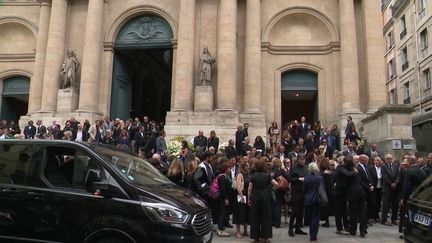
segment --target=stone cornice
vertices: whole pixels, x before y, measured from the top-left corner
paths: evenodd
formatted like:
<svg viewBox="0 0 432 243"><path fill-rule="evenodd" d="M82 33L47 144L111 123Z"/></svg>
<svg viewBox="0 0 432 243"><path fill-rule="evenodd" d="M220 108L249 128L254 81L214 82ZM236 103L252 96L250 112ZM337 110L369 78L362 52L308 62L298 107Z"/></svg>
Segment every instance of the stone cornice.
<svg viewBox="0 0 432 243"><path fill-rule="evenodd" d="M267 52L271 54L280 55L284 55L288 54L293 55L319 55L326 54L330 53L334 51L340 51L340 43L338 42L332 42L327 45L323 46L275 46L268 42L262 42L261 47L262 52Z"/></svg>
<svg viewBox="0 0 432 243"><path fill-rule="evenodd" d="M38 6L40 5L39 1L36 0L32 1L26 1L20 0L22 1L4 1L0 2L0 6Z"/></svg>
<svg viewBox="0 0 432 243"><path fill-rule="evenodd" d="M389 105L389 104L381 107L374 113L370 116L367 117L360 121L364 124L373 120L377 118L385 113L395 113L410 114L413 112L413 108L409 105L397 104L393 104Z"/></svg>
<svg viewBox="0 0 432 243"><path fill-rule="evenodd" d="M23 53L19 54L0 54L0 62L33 62L35 59L35 53Z"/></svg>
<svg viewBox="0 0 432 243"><path fill-rule="evenodd" d="M38 1L40 4L40 6L51 6L51 4L52 0L38 0Z"/></svg>

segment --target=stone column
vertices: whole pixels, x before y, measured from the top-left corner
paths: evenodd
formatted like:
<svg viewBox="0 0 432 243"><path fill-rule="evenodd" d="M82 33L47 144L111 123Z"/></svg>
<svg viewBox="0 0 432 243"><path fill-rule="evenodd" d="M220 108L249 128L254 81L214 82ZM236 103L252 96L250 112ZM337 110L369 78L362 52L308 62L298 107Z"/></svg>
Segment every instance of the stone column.
<svg viewBox="0 0 432 243"><path fill-rule="evenodd" d="M261 0L248 0L246 3L246 27L245 50L245 64L244 87L244 113L261 113L261 19L260 17L261 13L260 8Z"/></svg>
<svg viewBox="0 0 432 243"><path fill-rule="evenodd" d="M85 42L83 51L80 88L79 105L77 112L97 113L99 109L99 85L101 54L103 46L102 34L104 10L104 0L89 0L87 17L85 31Z"/></svg>
<svg viewBox="0 0 432 243"><path fill-rule="evenodd" d="M29 98L28 113L31 114L36 112L40 110L41 106L42 95L44 74L44 70L47 44L49 24L51 4L51 0L39 0L40 4L40 12L38 28L38 33L36 47L36 51L33 75L30 82L30 89Z"/></svg>
<svg viewBox="0 0 432 243"><path fill-rule="evenodd" d="M370 114L375 112L382 106L386 104L386 85L385 64L382 59L384 55L384 37L383 37L381 24L382 18L380 8L380 1L362 1L364 15L363 18L365 30L366 48L367 73L368 87L368 113Z"/></svg>
<svg viewBox="0 0 432 243"><path fill-rule="evenodd" d="M195 31L195 0L181 0L180 6L179 28L176 55L175 79L174 86L174 99L172 111L191 111L193 102L194 66Z"/></svg>
<svg viewBox="0 0 432 243"><path fill-rule="evenodd" d="M236 39L237 33L236 29L237 27L237 0L220 0L218 19L217 53L217 58L216 60L218 68L217 73L218 73L217 90L217 110L235 110L236 105L237 75L236 71L237 57L237 49L236 47L237 43Z"/></svg>
<svg viewBox="0 0 432 243"><path fill-rule="evenodd" d="M51 15L50 20L46 52L43 88L42 97L41 112L55 112L57 103L56 100L59 87L59 72L60 72L65 51L65 40L66 30L67 10L68 0L56 0L52 2Z"/></svg>
<svg viewBox="0 0 432 243"><path fill-rule="evenodd" d="M354 6L354 0L339 0L340 29L341 43L341 73L342 95L342 113L347 114L360 113L360 98L359 94L360 92L358 55L355 17Z"/></svg>

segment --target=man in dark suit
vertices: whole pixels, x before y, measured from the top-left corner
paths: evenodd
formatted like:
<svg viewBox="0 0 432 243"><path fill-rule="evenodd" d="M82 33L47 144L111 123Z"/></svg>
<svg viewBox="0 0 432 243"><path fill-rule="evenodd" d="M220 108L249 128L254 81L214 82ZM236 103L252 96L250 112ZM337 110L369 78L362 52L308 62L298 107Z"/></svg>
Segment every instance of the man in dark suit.
<svg viewBox="0 0 432 243"><path fill-rule="evenodd" d="M72 132L73 138L72 136L73 141L83 142L87 142L88 140L88 133L83 129L83 125L80 123L77 124L77 128L76 130L72 130Z"/></svg>
<svg viewBox="0 0 432 243"><path fill-rule="evenodd" d="M376 144L372 144L368 150L367 149L366 155L370 158L373 156L371 155L375 155L381 158L382 158L381 155L378 150L378 145Z"/></svg>
<svg viewBox="0 0 432 243"><path fill-rule="evenodd" d="M216 222L217 216L216 210L218 205L217 205L216 201L211 198L208 194L210 187L212 182L215 177L215 174L212 167L209 162L214 158L214 154L208 151L205 151L202 156L202 161L199 165L197 170L194 176L194 183L198 191L198 193L208 204L212 210L213 221Z"/></svg>
<svg viewBox="0 0 432 243"><path fill-rule="evenodd" d="M367 155L362 154L359 158L359 162L357 165L357 169L361 178L362 183L366 193L366 209L369 222L368 222L370 226L373 222L374 196L374 192L373 194L374 188L374 183L372 175L370 172L368 165L368 161L369 159Z"/></svg>
<svg viewBox="0 0 432 243"><path fill-rule="evenodd" d="M385 157L385 164L382 168L383 190L382 188L383 194L383 201L382 210L381 223L390 227L392 224L397 225L398 200L397 183L398 180L399 164L394 162L392 154L387 154ZM391 218L392 222L387 222L387 216L391 206L392 212Z"/></svg>
<svg viewBox="0 0 432 243"><path fill-rule="evenodd" d="M40 120L39 119L36 123L36 132L35 137L39 139L44 139L47 132L46 126L42 125L42 121Z"/></svg>
<svg viewBox="0 0 432 243"><path fill-rule="evenodd" d="M25 126L24 133L25 139L34 139L36 132L36 128L33 124L33 121L31 120L29 121L27 126Z"/></svg>
<svg viewBox="0 0 432 243"><path fill-rule="evenodd" d="M231 157L236 157L237 155L236 149L234 145L234 140L232 139L231 138L228 142L228 146L225 147L225 154L228 159L233 158Z"/></svg>
<svg viewBox="0 0 432 243"><path fill-rule="evenodd" d="M335 232L338 234L349 234L349 225L347 207L347 196L346 192L349 186L350 178L356 176L358 172L352 171L348 171L343 163L343 159L339 160L338 158L339 165L336 167L335 172L334 181L335 179L335 193L334 197L335 207L335 219L337 231Z"/></svg>
<svg viewBox="0 0 432 243"><path fill-rule="evenodd" d="M308 123L307 125L306 120L304 116L302 118L301 116L300 131L300 137L304 139L308 133L309 132Z"/></svg>
<svg viewBox="0 0 432 243"><path fill-rule="evenodd" d="M139 151L139 148L144 147L146 146L147 142L146 130L144 126L139 126L139 130L136 132L134 137L135 141L135 151Z"/></svg>

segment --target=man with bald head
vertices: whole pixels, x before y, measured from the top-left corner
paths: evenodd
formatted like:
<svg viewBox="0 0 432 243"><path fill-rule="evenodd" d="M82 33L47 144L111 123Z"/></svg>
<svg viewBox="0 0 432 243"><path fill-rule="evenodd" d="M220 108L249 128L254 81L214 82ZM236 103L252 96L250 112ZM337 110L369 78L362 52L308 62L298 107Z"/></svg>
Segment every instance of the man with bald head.
<svg viewBox="0 0 432 243"><path fill-rule="evenodd" d="M393 225L397 225L398 199L398 181L401 179L398 179L399 171L399 164L394 162L393 156L390 153L385 156L385 163L381 169L383 185L382 191L383 193L383 200L381 220L381 224L389 226ZM391 223L387 221L387 215L391 207L391 218L392 222Z"/></svg>
<svg viewBox="0 0 432 243"><path fill-rule="evenodd" d="M195 150L197 153L198 154L202 154L205 150L207 147L207 137L205 137L203 131L199 129L198 136L195 137L193 142L195 149Z"/></svg>

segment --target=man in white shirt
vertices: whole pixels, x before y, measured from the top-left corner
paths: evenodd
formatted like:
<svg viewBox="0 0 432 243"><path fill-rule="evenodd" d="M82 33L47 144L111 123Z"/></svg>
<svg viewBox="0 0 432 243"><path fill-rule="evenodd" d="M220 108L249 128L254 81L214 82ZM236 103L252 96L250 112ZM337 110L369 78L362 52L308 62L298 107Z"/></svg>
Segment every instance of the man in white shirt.
<svg viewBox="0 0 432 243"><path fill-rule="evenodd" d="M73 133L73 140L79 142L86 142L88 140L88 136L85 130L83 129L82 124L79 123L77 126L77 128L76 132Z"/></svg>

